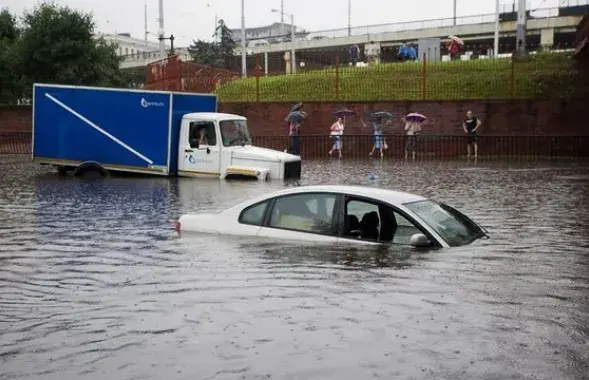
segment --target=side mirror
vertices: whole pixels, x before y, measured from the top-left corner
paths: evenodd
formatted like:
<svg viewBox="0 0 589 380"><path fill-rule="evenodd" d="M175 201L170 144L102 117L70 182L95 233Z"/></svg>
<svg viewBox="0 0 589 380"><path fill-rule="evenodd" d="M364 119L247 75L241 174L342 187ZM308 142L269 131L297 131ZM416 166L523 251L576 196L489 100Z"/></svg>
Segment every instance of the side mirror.
<svg viewBox="0 0 589 380"><path fill-rule="evenodd" d="M199 145L199 141L197 139L191 138L189 140L190 146L191 148L195 148L198 149Z"/></svg>
<svg viewBox="0 0 589 380"><path fill-rule="evenodd" d="M425 235L420 233L419 233L412 235L410 239L410 245L414 247L426 247L431 246L431 243Z"/></svg>

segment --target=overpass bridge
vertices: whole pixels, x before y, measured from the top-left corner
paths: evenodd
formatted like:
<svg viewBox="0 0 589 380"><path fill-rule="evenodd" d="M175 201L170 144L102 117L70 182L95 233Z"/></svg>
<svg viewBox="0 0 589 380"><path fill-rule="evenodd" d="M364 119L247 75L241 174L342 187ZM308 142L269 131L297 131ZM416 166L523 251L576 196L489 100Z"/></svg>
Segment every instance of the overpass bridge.
<svg viewBox="0 0 589 380"><path fill-rule="evenodd" d="M492 44L495 25L495 13L453 18L446 18L355 27L311 32L303 39L295 39L294 46L297 54L332 55L346 51L349 46L357 44L361 47L368 43L377 43L382 48L397 46L404 42L414 43L423 38L445 38L450 35L458 35L467 44ZM536 45L553 46L557 43L572 45L574 40L577 26L583 17L583 12L589 11L589 0L574 0L581 5L553 8L542 8L528 13L527 24L527 40L537 41ZM267 61L269 55L274 61L281 61L284 53L292 48L292 42L262 43L254 40L247 43L248 69L254 68L256 56L264 55ZM510 52L515 49L516 15L515 11L500 13L500 45ZM148 58L136 57L126 57L121 64L121 68L130 68L143 67L161 59L157 56ZM240 62L238 58L242 53L241 47L235 49L236 59L233 66L239 71ZM177 49L183 61L190 59L185 47ZM285 65L281 62L282 70ZM267 69L269 65L263 64Z"/></svg>
<svg viewBox="0 0 589 380"><path fill-rule="evenodd" d="M423 38L446 38L450 35L457 35L466 42L470 41L493 38L495 27L495 15L490 14L464 17L456 19L456 26L453 18L431 20L370 26L356 28L352 35L339 36L344 30L332 30L312 33L304 40L295 40L294 45L296 51L322 49L337 47L347 47L355 44L362 45L367 43L394 44L399 45L403 42L411 43ZM575 33L577 26L582 18L582 15L561 16L552 12L544 12L546 14L527 19L527 35L540 35L540 44L550 46L554 44L554 36L558 33ZM290 42L277 43L249 46L247 50L248 55L283 52L290 50L292 46ZM500 21L500 37L506 37L515 36L516 28L516 20ZM240 55L243 49L239 48L235 50L235 55ZM346 34L349 29L345 29Z"/></svg>

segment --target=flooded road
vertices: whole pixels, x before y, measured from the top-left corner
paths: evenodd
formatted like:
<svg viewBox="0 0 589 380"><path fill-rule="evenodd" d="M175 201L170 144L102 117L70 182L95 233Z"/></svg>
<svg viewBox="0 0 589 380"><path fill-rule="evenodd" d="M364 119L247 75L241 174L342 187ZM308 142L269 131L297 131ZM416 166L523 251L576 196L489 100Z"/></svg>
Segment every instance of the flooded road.
<svg viewBox="0 0 589 380"><path fill-rule="evenodd" d="M170 225L184 212L222 209L258 194L285 186L281 183L235 182L125 178L88 182L59 177L18 157L2 156L0 166L0 379L372 379L589 379L589 168L588 164L457 162L437 163L317 161L304 163L302 184L362 184L415 192L449 202L487 227L493 238L462 248L418 253L411 249L348 248L344 249L257 242L249 239L186 235L179 238Z"/></svg>

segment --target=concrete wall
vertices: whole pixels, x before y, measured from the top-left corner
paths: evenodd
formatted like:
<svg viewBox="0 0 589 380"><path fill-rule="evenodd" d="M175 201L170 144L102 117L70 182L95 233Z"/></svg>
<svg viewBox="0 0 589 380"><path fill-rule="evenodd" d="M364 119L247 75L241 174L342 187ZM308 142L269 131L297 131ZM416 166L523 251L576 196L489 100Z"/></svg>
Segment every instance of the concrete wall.
<svg viewBox="0 0 589 380"><path fill-rule="evenodd" d="M485 135L589 136L586 118L586 100L555 100L540 101L526 100L480 101L459 102L451 101L429 102L336 103L306 103L304 109L310 115L301 133L308 135L327 135L329 127L334 120L332 114L335 110L345 107L355 110L359 114L373 110L384 110L400 115L412 112L420 112L435 120L435 124L426 128L425 133L440 134L462 134L461 123L467 110L472 110L483 122L481 133ZM293 104L280 102L266 103L220 103L220 111L247 116L252 134L256 136L280 136L285 134L285 125L283 118ZM31 130L32 118L30 107L0 107L0 132L11 131L20 131L27 132ZM368 128L363 128L358 118L350 118L347 123L345 135L363 134L367 135L373 132ZM394 127L388 129L387 134L403 134L403 127L398 121Z"/></svg>

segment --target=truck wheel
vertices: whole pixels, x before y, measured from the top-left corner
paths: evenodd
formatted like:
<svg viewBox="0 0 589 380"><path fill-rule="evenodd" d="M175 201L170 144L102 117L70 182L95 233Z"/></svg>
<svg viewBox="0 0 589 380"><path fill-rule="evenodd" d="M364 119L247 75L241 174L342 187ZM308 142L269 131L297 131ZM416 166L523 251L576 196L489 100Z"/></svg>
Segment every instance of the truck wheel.
<svg viewBox="0 0 589 380"><path fill-rule="evenodd" d="M270 173L266 173L264 177L264 179L265 181L269 181L270 179Z"/></svg>
<svg viewBox="0 0 589 380"><path fill-rule="evenodd" d="M68 171L68 167L64 166L58 166L57 169L58 174L61 176L66 176Z"/></svg>
<svg viewBox="0 0 589 380"><path fill-rule="evenodd" d="M91 163L84 163L77 167L74 172L74 176L79 177L85 179L93 179L106 178L109 174L107 170L99 164L90 162Z"/></svg>

